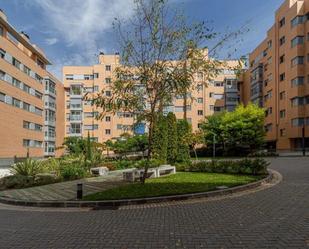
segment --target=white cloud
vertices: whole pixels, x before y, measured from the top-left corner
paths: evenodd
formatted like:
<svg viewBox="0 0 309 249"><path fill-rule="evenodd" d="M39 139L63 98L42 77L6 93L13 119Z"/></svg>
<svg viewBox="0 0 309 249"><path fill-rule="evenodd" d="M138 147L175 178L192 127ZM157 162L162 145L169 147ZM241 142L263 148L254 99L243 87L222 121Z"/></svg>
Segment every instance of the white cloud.
<svg viewBox="0 0 309 249"><path fill-rule="evenodd" d="M58 41L58 39L56 38L47 38L46 40L45 38L45 43L50 46L51 45L53 45L57 43Z"/></svg>
<svg viewBox="0 0 309 249"><path fill-rule="evenodd" d="M50 70L59 77L63 65L85 65L95 63L95 54L98 54L104 44L106 32L111 29L115 17L125 19L129 18L133 13L134 0L43 0L33 0L32 4L40 7L44 18L45 33L52 37L45 39L46 45L52 45L56 43L61 44L68 47L70 51L75 51L71 55L67 55L62 59L60 55L53 59L53 65Z"/></svg>

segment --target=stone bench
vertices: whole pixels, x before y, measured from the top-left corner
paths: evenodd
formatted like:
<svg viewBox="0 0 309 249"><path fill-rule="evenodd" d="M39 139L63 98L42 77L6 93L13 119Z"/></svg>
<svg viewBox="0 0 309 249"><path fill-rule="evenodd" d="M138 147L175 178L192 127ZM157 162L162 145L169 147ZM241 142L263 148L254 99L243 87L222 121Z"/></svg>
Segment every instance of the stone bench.
<svg viewBox="0 0 309 249"><path fill-rule="evenodd" d="M161 166L157 168L157 177L159 177L163 175L175 174L176 172L176 168L175 166L167 165L161 165Z"/></svg>
<svg viewBox="0 0 309 249"><path fill-rule="evenodd" d="M91 168L90 170L92 174L92 175L99 176L103 176L108 174L109 170L107 167L98 167L94 168Z"/></svg>

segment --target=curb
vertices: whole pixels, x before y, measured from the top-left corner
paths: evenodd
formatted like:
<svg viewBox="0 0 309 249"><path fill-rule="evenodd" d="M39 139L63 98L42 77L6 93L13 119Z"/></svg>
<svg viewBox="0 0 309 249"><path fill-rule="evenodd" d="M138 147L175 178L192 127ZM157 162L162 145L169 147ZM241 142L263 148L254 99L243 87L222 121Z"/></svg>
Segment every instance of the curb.
<svg viewBox="0 0 309 249"><path fill-rule="evenodd" d="M92 208L97 209L110 208L117 209L118 207L131 205L146 204L163 202L180 201L200 198L204 198L215 197L232 194L256 188L263 184L271 182L274 176L274 170L268 170L269 172L268 176L258 181L244 185L234 187L226 189L206 192L188 194L167 196L155 197L142 198L134 199L112 200L104 201L25 201L2 197L0 197L0 203L18 206L43 207L66 208Z"/></svg>

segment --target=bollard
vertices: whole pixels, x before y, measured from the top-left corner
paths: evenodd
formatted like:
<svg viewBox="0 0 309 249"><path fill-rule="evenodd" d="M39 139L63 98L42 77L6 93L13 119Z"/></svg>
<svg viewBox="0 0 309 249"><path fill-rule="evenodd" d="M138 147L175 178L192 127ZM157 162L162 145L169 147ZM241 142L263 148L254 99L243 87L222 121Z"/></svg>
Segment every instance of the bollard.
<svg viewBox="0 0 309 249"><path fill-rule="evenodd" d="M82 183L78 183L77 186L77 199L82 199L83 197L83 184Z"/></svg>

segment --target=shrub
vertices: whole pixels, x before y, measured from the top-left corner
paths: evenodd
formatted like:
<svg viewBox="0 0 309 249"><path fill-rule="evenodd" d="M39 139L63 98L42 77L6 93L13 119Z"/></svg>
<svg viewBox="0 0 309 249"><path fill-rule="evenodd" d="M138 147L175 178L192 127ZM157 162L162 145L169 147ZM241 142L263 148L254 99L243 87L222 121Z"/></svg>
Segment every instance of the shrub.
<svg viewBox="0 0 309 249"><path fill-rule="evenodd" d="M15 175L30 176L34 176L37 174L42 172L43 170L43 166L42 162L27 158L25 161L17 163L12 166L12 173Z"/></svg>
<svg viewBox="0 0 309 249"><path fill-rule="evenodd" d="M203 172L212 173L218 173L239 174L262 175L267 174L267 170L268 162L263 159L253 159L231 160L221 160L195 161L189 166L181 165L181 171Z"/></svg>
<svg viewBox="0 0 309 249"><path fill-rule="evenodd" d="M86 168L84 168L79 162L75 162L70 164L65 164L61 167L60 172L64 180L74 180L84 178L90 175Z"/></svg>
<svg viewBox="0 0 309 249"><path fill-rule="evenodd" d="M7 176L0 179L0 190L16 188L22 188L29 187L34 185L34 178L33 176L15 175L10 175L12 176Z"/></svg>
<svg viewBox="0 0 309 249"><path fill-rule="evenodd" d="M135 167L135 163L134 161L124 160L119 160L121 161L117 161L116 164L116 169L119 170L124 169L131 168Z"/></svg>
<svg viewBox="0 0 309 249"><path fill-rule="evenodd" d="M57 177L55 177L57 176L53 174L49 174L43 173L45 174L37 174L34 179L34 184L37 185L45 185L55 183L60 181L61 179Z"/></svg>

